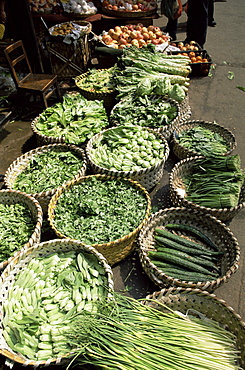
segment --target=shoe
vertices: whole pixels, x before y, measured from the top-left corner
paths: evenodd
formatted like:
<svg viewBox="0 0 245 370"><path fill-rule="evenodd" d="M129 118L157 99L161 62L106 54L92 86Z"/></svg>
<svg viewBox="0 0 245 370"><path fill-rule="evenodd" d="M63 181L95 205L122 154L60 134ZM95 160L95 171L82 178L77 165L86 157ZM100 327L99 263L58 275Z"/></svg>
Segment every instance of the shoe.
<svg viewBox="0 0 245 370"><path fill-rule="evenodd" d="M208 26L213 27L215 27L217 23L214 21L212 21L212 22L208 24Z"/></svg>

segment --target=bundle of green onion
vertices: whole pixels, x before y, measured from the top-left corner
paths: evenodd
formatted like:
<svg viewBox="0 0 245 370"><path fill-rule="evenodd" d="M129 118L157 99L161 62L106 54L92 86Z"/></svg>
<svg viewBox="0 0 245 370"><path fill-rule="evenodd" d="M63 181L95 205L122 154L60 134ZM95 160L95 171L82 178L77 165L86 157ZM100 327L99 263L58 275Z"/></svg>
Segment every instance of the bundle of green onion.
<svg viewBox="0 0 245 370"><path fill-rule="evenodd" d="M194 165L192 168L192 173L184 178L185 188L187 194L186 199L199 205L210 208L230 208L238 205L242 187L244 182L244 172L241 168L241 161L239 155L234 155L229 157L221 156L210 156L205 159L196 160Z"/></svg>
<svg viewBox="0 0 245 370"><path fill-rule="evenodd" d="M149 305L143 305L140 301L127 297L120 296L115 294L115 300L102 305L96 316L88 312L81 313L77 319L77 323L68 334L67 338L73 346L78 348L75 358L70 362L79 366L94 365L96 369L125 370L177 370L181 369L196 370L242 370L238 364L239 352L235 346L235 336L223 328L217 323L205 317L193 315L184 315L179 312L170 310L167 306L162 305L163 312Z"/></svg>

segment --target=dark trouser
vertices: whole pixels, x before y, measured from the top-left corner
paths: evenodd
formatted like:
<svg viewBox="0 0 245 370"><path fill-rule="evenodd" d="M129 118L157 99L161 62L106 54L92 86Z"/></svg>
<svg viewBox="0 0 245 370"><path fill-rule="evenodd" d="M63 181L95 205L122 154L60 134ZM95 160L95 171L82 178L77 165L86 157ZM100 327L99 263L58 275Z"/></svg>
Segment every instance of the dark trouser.
<svg viewBox="0 0 245 370"><path fill-rule="evenodd" d="M208 23L208 12L209 0L188 0L188 14L186 34L186 42L195 41L202 47L204 46L206 39Z"/></svg>
<svg viewBox="0 0 245 370"><path fill-rule="evenodd" d="M169 19L166 27L164 31L169 33L170 37L174 40L176 39L176 33L178 25L178 18L177 18L173 20L171 20Z"/></svg>
<svg viewBox="0 0 245 370"><path fill-rule="evenodd" d="M209 0L208 11L208 24L210 25L214 20L214 0Z"/></svg>

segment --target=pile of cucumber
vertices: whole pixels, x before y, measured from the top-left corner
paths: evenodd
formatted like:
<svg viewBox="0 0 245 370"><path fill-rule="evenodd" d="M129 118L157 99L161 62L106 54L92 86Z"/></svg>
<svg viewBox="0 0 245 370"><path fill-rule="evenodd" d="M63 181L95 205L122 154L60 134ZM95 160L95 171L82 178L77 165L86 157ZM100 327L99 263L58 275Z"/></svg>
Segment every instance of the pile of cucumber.
<svg viewBox="0 0 245 370"><path fill-rule="evenodd" d="M164 228L160 227L156 227L154 230L154 243L155 251L152 250L148 252L148 256L153 264L167 275L173 278L178 279L183 281L200 282L215 280L219 277L221 277L220 264L220 259L223 253L207 236L194 227L182 224L167 224ZM199 238L200 243L189 239L171 232L175 230L189 232Z"/></svg>

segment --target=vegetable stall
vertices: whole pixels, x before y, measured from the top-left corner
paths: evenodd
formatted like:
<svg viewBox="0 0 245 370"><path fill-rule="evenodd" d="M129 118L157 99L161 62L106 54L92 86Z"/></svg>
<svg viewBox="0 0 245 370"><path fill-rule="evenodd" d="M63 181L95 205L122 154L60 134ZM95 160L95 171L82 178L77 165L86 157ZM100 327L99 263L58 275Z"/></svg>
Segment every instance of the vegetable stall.
<svg viewBox="0 0 245 370"><path fill-rule="evenodd" d="M188 95L191 67L186 55L166 55L158 52L153 44L139 48L135 45L125 48L115 67L105 72L105 80L101 70L94 70L78 81L76 93L65 94L62 101L45 110L32 121L32 129L40 148L54 145L75 146L86 153L87 165L80 177L75 177L84 164L83 154L79 159L54 151L36 155L22 170L15 187L31 193L39 192L42 188L29 188L29 182L38 183L41 171L50 165L55 171L48 171L52 186L56 189L48 205L47 221L55 234L55 238L20 249L8 260L6 268L2 272L2 283L0 287L1 340L5 343L0 353L17 364L36 366L42 365L91 369L180 369L226 369L241 370L245 368L245 323L223 302L211 294L239 269L240 249L234 234L221 220L233 218L244 206L244 175L239 156L232 154L235 144L234 136L214 134L215 140L211 140L212 132L188 131L196 138L194 149L201 155L195 156L191 170L188 165L191 158L184 159L187 168L186 172L179 166L183 163L176 158L179 172L175 178L172 171L172 204L167 206L162 202L157 211L151 201L152 193L167 171L166 159L173 148L173 137L177 140L183 139L183 134L178 131L181 124L186 123L190 114ZM151 281L154 294L140 299L128 297L127 291L114 292L112 265L123 262L127 266L128 258L137 258L140 266ZM147 189L140 184L142 178L132 179L132 173L143 171L143 180L147 182L152 165L157 174L159 161L162 165L161 178ZM103 94L112 91L117 94L118 102L109 110L104 107ZM197 145L200 136L217 147L217 151L207 145L205 149ZM90 90L90 99L84 96L83 90ZM63 172L67 175L59 179L55 172ZM29 177L30 171L34 173L37 166L36 178ZM225 204L220 195L221 184L223 189ZM68 173L67 162L70 170L74 163L74 172ZM186 136L180 145L186 146ZM182 296L187 305L182 306ZM166 125L170 131L163 131ZM101 99L96 99L101 91ZM208 211L214 209L213 215ZM55 177L58 183L52 182Z"/></svg>

